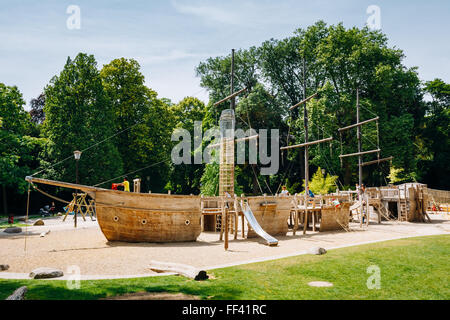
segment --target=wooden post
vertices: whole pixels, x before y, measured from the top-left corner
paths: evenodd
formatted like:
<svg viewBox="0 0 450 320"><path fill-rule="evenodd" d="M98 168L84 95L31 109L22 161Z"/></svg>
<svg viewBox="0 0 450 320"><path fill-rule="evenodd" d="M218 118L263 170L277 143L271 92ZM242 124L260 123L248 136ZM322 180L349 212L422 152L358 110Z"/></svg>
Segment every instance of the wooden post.
<svg viewBox="0 0 450 320"><path fill-rule="evenodd" d="M133 192L138 193L140 193L141 179L138 178L133 180Z"/></svg>
<svg viewBox="0 0 450 320"><path fill-rule="evenodd" d="M360 190L362 186L362 160L361 149L362 145L361 140L361 127L359 124L357 127L358 153L359 153L358 158L358 162L359 184ZM363 212L362 199L362 195L360 191L359 195L359 199L361 212L360 226L362 229L363 219ZM357 109L357 123L358 125L360 121L359 102L359 90L357 87L357 101L356 105Z"/></svg>
<svg viewBox="0 0 450 320"><path fill-rule="evenodd" d="M234 65L235 53L235 49L232 49L232 53L231 60L232 58L231 67L231 83L230 88L231 86L230 94L232 95L234 92ZM235 97L232 97L231 100L230 107L233 111L235 108Z"/></svg>
<svg viewBox="0 0 450 320"><path fill-rule="evenodd" d="M305 142L304 140L305 146L304 152L305 166L305 214L307 217L307 212L309 196L309 155L308 136L308 120L307 103L305 103L304 106L304 126ZM305 62L305 58L303 57L303 92L303 96L305 100L306 98L306 74L305 70L306 66Z"/></svg>
<svg viewBox="0 0 450 320"><path fill-rule="evenodd" d="M75 194L75 199L74 197L75 201L74 214L74 227L77 228L77 211L78 213L77 206L78 208L77 199L77 194Z"/></svg>
<svg viewBox="0 0 450 320"><path fill-rule="evenodd" d="M224 246L225 250L228 250L229 240L229 231L228 214L228 208L225 208L225 220L224 237L225 237Z"/></svg>

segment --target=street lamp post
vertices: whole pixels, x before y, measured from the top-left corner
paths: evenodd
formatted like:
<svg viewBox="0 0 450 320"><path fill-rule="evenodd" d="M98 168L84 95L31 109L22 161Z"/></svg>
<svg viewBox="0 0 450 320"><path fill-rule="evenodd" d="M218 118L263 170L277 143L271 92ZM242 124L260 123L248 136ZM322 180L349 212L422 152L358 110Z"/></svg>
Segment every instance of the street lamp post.
<svg viewBox="0 0 450 320"><path fill-rule="evenodd" d="M82 152L77 150L75 151L74 152L74 157L76 161L76 184L79 184L78 166L78 162L80 159Z"/></svg>
<svg viewBox="0 0 450 320"><path fill-rule="evenodd" d="M82 153L82 152L77 150L75 151L74 152L74 156L76 163L76 184L79 184L78 164L79 161ZM75 229L77 226L77 213L78 209L75 204L74 208L75 212L74 213L74 219ZM78 188L76 191L76 198L78 195ZM76 200L75 203L77 202Z"/></svg>

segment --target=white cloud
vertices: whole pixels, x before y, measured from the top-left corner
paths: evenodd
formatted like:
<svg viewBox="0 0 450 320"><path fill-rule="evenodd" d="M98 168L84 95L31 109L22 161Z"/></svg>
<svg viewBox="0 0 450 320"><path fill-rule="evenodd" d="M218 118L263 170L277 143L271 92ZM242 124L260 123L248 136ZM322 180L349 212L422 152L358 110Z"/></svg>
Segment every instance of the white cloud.
<svg viewBox="0 0 450 320"><path fill-rule="evenodd" d="M173 61L192 58L199 59L207 57L212 56L212 54L200 54L190 53L180 50L173 50L164 55L156 55L144 56L136 57L136 58L140 63L142 65L147 64L151 64L165 62Z"/></svg>
<svg viewBox="0 0 450 320"><path fill-rule="evenodd" d="M196 5L198 6L191 5L187 5L181 4L174 0L172 0L172 6L180 13L193 15L204 19L209 21L216 22L231 24L239 24L239 16L233 12L228 10L212 6L202 5Z"/></svg>

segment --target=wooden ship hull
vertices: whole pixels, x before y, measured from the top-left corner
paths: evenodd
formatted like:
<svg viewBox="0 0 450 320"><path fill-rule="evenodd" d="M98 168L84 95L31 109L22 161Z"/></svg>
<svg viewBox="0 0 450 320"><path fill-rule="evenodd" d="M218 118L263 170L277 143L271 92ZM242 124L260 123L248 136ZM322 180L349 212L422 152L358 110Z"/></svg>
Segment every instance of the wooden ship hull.
<svg viewBox="0 0 450 320"><path fill-rule="evenodd" d="M147 194L105 190L105 191L95 191L96 209L98 222L101 229L106 238L110 241L141 242L184 242L195 241L201 232L201 214L199 197L158 194Z"/></svg>
<svg viewBox="0 0 450 320"><path fill-rule="evenodd" d="M201 232L201 217L200 198L196 196L185 196L179 195L135 193L105 189L50 180L27 177L27 181L80 190L87 193L95 200L95 204L98 223L104 235L108 241L138 242L184 242L195 241Z"/></svg>
<svg viewBox="0 0 450 320"><path fill-rule="evenodd" d="M291 209L291 197L258 196L260 197L250 197L246 198L253 213L260 226L271 236L286 236L288 229L288 221ZM257 235L249 224L247 235L247 238L257 237Z"/></svg>
<svg viewBox="0 0 450 320"><path fill-rule="evenodd" d="M350 203L344 202L338 207L332 205L324 206L321 209L320 229L318 230L321 232L326 231L347 230L349 226L350 214Z"/></svg>

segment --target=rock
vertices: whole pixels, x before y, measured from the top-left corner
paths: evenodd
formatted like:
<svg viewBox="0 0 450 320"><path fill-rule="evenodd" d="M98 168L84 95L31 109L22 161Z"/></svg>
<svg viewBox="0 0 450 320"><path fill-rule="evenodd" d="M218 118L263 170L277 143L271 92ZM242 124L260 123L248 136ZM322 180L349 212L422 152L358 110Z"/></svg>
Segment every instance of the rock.
<svg viewBox="0 0 450 320"><path fill-rule="evenodd" d="M311 251L308 251L312 254L318 255L322 255L326 253L327 252L326 249L325 249L321 247L315 247L309 250Z"/></svg>
<svg viewBox="0 0 450 320"><path fill-rule="evenodd" d="M42 279L53 278L62 277L64 274L61 270L53 268L43 267L33 270L29 275L30 277L34 279Z"/></svg>
<svg viewBox="0 0 450 320"><path fill-rule="evenodd" d="M7 233L20 233L22 232L22 228L18 227L9 227L5 229L4 232Z"/></svg>
<svg viewBox="0 0 450 320"><path fill-rule="evenodd" d="M41 219L37 220L33 225L34 226L41 226L45 225L44 221Z"/></svg>
<svg viewBox="0 0 450 320"><path fill-rule="evenodd" d="M22 286L14 291L12 295L5 299L8 300L24 300L24 297L26 293L28 290L26 286Z"/></svg>
<svg viewBox="0 0 450 320"><path fill-rule="evenodd" d="M9 265L5 264L0 264L0 271L5 271L9 269Z"/></svg>
<svg viewBox="0 0 450 320"><path fill-rule="evenodd" d="M17 221L24 222L28 221L27 220L27 218L25 217L24 217L17 218Z"/></svg>
<svg viewBox="0 0 450 320"><path fill-rule="evenodd" d="M51 232L50 231L49 229L48 231L44 232L43 231L40 235L40 237L44 237Z"/></svg>

